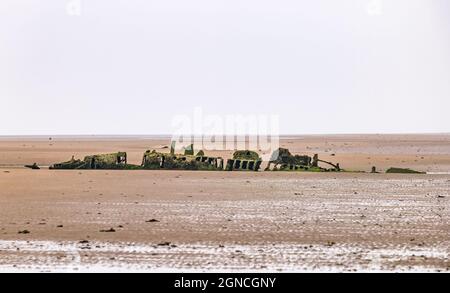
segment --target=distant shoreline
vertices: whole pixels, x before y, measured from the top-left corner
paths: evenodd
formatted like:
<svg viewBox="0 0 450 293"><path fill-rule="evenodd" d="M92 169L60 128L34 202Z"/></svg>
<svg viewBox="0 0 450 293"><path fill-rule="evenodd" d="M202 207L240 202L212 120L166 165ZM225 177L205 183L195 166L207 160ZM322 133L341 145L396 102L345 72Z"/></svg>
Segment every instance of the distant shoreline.
<svg viewBox="0 0 450 293"><path fill-rule="evenodd" d="M168 134L132 135L123 135L119 134L115 135L104 134L97 134L93 135L0 135L0 140L6 141L13 140L47 140L51 139L66 140L123 140L156 140L171 139L172 135ZM404 137L423 136L429 137L432 136L450 136L450 132L448 133L365 133L331 134L283 134L279 135L280 139L291 139L293 138L297 139L303 137L359 137L357 136L373 137L382 136L391 137L406 136ZM237 137L252 136L254 135L230 135L230 137L239 136ZM201 138L201 135L195 135L194 138ZM186 135L184 136L188 137L190 136ZM209 134L204 136L210 136Z"/></svg>

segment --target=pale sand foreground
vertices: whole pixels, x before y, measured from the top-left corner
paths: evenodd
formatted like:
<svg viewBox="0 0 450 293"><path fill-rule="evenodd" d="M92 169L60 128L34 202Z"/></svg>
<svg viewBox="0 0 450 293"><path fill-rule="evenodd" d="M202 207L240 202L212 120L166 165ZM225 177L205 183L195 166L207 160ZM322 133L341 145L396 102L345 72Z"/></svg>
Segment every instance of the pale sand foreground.
<svg viewBox="0 0 450 293"><path fill-rule="evenodd" d="M79 171L19 170L0 171L0 270L53 271L186 271L199 270L228 271L236 270L259 271L375 271L433 270L447 271L450 267L450 228L449 223L450 175L405 175L270 173L147 171ZM112 228L116 232L99 232ZM17 234L27 229L30 234ZM153 218L160 222L147 222Z"/></svg>
<svg viewBox="0 0 450 293"><path fill-rule="evenodd" d="M128 151L131 162L139 163L142 153L148 148L162 148L170 143L168 139L106 138L99 139L47 138L1 138L0 143L0 271L235 271L448 271L450 267L450 175L400 175L337 173L322 174L279 172L101 171L59 171L23 169L22 164L35 162L45 165L68 159L74 154L78 156L101 152ZM315 136L284 138L281 144L295 153L318 154L349 169L369 170L373 164L382 169L394 166L403 166L425 171L450 173L450 135L356 136ZM226 158L232 152L213 152ZM116 232L99 232L112 228ZM17 234L27 229L29 234Z"/></svg>

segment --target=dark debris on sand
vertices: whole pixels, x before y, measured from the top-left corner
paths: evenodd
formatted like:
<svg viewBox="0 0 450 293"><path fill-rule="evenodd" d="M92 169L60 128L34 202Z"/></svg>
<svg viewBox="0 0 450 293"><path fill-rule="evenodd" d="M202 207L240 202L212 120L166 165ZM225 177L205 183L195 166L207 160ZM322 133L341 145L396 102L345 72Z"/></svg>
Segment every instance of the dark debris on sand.
<svg viewBox="0 0 450 293"><path fill-rule="evenodd" d="M108 229L103 229L99 231L101 232L116 232L116 230L112 228Z"/></svg>

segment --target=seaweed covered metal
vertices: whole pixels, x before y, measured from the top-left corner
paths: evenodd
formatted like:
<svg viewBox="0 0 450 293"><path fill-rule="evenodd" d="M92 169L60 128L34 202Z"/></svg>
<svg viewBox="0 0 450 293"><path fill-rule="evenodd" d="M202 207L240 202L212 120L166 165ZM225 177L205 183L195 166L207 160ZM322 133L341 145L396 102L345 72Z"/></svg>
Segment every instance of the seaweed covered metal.
<svg viewBox="0 0 450 293"><path fill-rule="evenodd" d="M333 172L342 171L340 167L339 163L334 164L334 163L322 160L319 159L318 154L316 154L312 157L305 155L292 155L288 149L283 148L279 148L273 152L270 160L265 170L268 171L270 170L275 171L298 171L321 172ZM332 167L330 168L324 168L319 166L319 161Z"/></svg>
<svg viewBox="0 0 450 293"><path fill-rule="evenodd" d="M131 169L137 166L127 164L127 152L116 152L118 153L102 154L86 156L83 160L72 158L71 160L64 162L51 165L49 169Z"/></svg>

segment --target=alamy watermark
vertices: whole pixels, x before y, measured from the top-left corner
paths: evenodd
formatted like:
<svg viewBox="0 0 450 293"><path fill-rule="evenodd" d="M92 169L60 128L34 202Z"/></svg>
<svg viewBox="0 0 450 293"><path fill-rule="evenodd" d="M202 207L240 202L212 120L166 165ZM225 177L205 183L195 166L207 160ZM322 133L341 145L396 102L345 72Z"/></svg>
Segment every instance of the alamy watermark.
<svg viewBox="0 0 450 293"><path fill-rule="evenodd" d="M268 114L240 114L224 115L206 114L201 107L196 107L190 115L184 114L174 116L172 120L172 141L176 141L177 150L181 150L183 146L194 144L194 148L198 150L215 151L252 150L259 152L264 160L269 160L271 155L279 146L279 119L278 115Z"/></svg>
<svg viewBox="0 0 450 293"><path fill-rule="evenodd" d="M371 15L375 16L383 14L383 1L381 0L368 0L368 2L366 8L368 14Z"/></svg>
<svg viewBox="0 0 450 293"><path fill-rule="evenodd" d="M80 16L82 13L82 0L66 0L66 13L71 16ZM366 12L370 15L379 15L383 14L383 0L366 0L368 1L366 5Z"/></svg>
<svg viewBox="0 0 450 293"><path fill-rule="evenodd" d="M67 0L66 5L66 13L70 16L80 16L82 13L82 1L80 0Z"/></svg>

